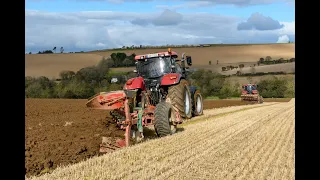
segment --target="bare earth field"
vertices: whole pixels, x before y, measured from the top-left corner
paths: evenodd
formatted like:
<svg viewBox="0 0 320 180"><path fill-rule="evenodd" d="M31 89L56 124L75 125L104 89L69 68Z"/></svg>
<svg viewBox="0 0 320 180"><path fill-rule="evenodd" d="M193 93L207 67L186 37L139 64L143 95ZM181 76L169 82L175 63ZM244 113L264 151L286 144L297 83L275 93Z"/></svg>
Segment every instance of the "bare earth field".
<svg viewBox="0 0 320 180"><path fill-rule="evenodd" d="M164 138L152 140L97 157L75 164L57 168L50 174L45 174L39 177L33 177L28 179L247 179L251 180L264 179L295 179L295 99L288 102L267 102L262 104L228 107L210 110L206 110L204 117L193 118L199 122L182 125L184 130L173 135Z"/></svg>
<svg viewBox="0 0 320 180"><path fill-rule="evenodd" d="M122 137L124 133L120 131L112 124L107 121L107 117L108 113L104 111L96 111L85 108L85 100L71 100L67 99L63 100L55 99L26 99L25 103L26 107L25 114L25 151L26 175L36 175L42 172L47 172L48 170L56 168L57 164L66 165L70 163L75 163L98 154L99 146L101 142L101 136L112 137L114 140L118 137Z"/></svg>
<svg viewBox="0 0 320 180"><path fill-rule="evenodd" d="M228 46L219 46L199 48L180 48L172 49L180 55L184 52L192 56L193 62L193 68L199 69L202 68L210 69L214 71L221 71L221 66L245 64L246 67L252 65L258 61L260 57L270 56L274 59L281 58L291 58L295 57L295 44L269 44L264 45L250 45ZM61 71L66 70L71 70L76 71L87 66L95 65L105 56L110 56L111 53L116 52L124 52L129 55L133 53L140 54L152 53L162 51L167 51L167 47L163 49L142 49L114 51L100 51L84 53L68 54L43 54L25 55L26 72L25 75L37 77L40 76L46 76L50 78L58 78ZM118 71L126 71L131 70L134 68L119 68ZM212 65L208 66L208 61L212 61ZM217 60L219 60L219 64L215 65Z"/></svg>
<svg viewBox="0 0 320 180"><path fill-rule="evenodd" d="M110 137L115 145L116 139L123 137L124 131L118 130L110 120L108 111L87 109L85 105L86 100L56 99L25 99L26 106L25 119L25 152L26 174L27 176L43 174L57 168L57 166L77 163L91 157L99 156L99 146L102 136ZM252 104L243 102L239 100L206 100L204 103L205 115L217 115L220 113L232 112L227 108L230 106L237 106L238 110L258 105L242 106L238 105ZM269 99L269 101L277 102L282 101L288 102L291 99ZM265 102L263 105L269 104ZM210 110L213 108L220 108L216 109Z"/></svg>

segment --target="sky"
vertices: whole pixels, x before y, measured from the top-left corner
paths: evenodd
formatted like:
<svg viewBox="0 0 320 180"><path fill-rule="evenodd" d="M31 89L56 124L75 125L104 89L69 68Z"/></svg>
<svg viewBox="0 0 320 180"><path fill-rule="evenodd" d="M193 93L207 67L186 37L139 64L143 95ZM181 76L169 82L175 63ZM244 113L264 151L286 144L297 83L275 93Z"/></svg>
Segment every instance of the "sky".
<svg viewBox="0 0 320 180"><path fill-rule="evenodd" d="M40 51L63 47L66 52L97 50L115 48L134 45L163 45L172 44L176 45L187 44L211 44L280 43L295 42L295 0L289 0L25 0L25 51L34 53Z"/></svg>

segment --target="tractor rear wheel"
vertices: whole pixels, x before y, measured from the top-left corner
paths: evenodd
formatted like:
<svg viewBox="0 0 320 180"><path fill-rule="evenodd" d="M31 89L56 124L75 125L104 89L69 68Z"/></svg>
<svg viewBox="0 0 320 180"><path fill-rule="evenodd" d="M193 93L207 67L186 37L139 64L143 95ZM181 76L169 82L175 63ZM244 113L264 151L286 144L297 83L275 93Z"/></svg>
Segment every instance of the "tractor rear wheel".
<svg viewBox="0 0 320 180"><path fill-rule="evenodd" d="M195 116L199 116L203 114L203 99L201 95L199 90L196 90L194 94L194 114Z"/></svg>
<svg viewBox="0 0 320 180"><path fill-rule="evenodd" d="M172 105L177 108L181 117L189 119L192 117L192 108L191 95L190 91L188 87L188 83L185 79L181 79L179 84L174 85L169 87L168 89L168 93L167 97L169 97Z"/></svg>
<svg viewBox="0 0 320 180"><path fill-rule="evenodd" d="M155 120L154 127L156 132L159 137L163 137L172 134L170 122L171 120L171 118L174 114L174 112L170 103L165 102L161 102L157 104L155 110Z"/></svg>
<svg viewBox="0 0 320 180"><path fill-rule="evenodd" d="M263 102L263 97L261 96L259 96L259 103L262 104Z"/></svg>

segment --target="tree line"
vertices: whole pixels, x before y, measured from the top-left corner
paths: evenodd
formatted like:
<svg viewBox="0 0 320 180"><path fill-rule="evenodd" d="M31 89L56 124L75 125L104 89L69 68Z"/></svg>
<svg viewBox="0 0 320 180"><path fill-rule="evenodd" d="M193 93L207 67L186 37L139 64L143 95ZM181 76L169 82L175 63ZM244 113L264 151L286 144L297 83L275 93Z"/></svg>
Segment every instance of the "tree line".
<svg viewBox="0 0 320 180"><path fill-rule="evenodd" d="M135 73L131 72L125 73L125 78L120 78L118 82L113 84L110 81L114 74L110 70L110 59L103 59L95 66L91 66L83 68L76 72L70 71L64 71L60 72L60 77L59 81L51 80L46 77L31 78L33 77L25 77L25 94L27 98L63 98L80 99L87 98L99 92L117 90L122 88L127 79L135 76Z"/></svg>
<svg viewBox="0 0 320 180"><path fill-rule="evenodd" d="M113 91L122 89L124 84L128 79L136 76L136 74L132 72L120 73L116 73L117 75L121 74L123 76L118 76L118 81L115 83L111 83L111 80L115 75L114 71L110 71L110 67L120 65L120 60L114 64L112 57L102 60L95 66L83 68L76 72L70 71L62 71L60 74L60 81L51 80L46 77L41 77L35 78L29 77L25 77L25 98L60 98L83 99L88 98L99 92ZM204 97L212 96L216 96L222 99L230 97L240 97L241 89L241 85L238 83L232 83L223 75L207 70L199 70L191 73L189 76L191 84L199 87ZM294 81L284 78L273 77L273 78L256 82L259 84L258 89L263 97L267 98L271 97L275 98L294 97ZM114 55L112 56L115 58L118 56Z"/></svg>
<svg viewBox="0 0 320 180"><path fill-rule="evenodd" d="M272 59L272 57L270 56L266 56L265 58L261 57L257 63L259 67L260 64L270 65L268 64L279 64L284 63L295 62L295 58L286 59L282 58L276 59Z"/></svg>

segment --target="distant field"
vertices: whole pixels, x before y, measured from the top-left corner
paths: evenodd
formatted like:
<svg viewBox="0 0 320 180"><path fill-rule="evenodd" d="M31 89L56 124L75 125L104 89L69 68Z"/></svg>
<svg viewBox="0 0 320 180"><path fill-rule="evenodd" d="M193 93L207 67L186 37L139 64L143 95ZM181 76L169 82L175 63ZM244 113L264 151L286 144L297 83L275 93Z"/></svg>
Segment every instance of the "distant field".
<svg viewBox="0 0 320 180"><path fill-rule="evenodd" d="M84 67L95 65L103 58L101 55L93 54L34 54L28 55L30 54L26 55L25 56L25 76L30 76L34 77L45 76L51 78L59 78L59 73L64 70L78 71L80 69Z"/></svg>
<svg viewBox="0 0 320 180"><path fill-rule="evenodd" d="M255 68L253 65L244 67L241 71L243 72L241 73L249 73L256 72L254 73L263 72L265 73L270 72L283 72L290 73L295 72L295 62L293 62L291 63L276 64L270 65L257 66L256 64ZM241 69L237 68L239 69L235 69L227 71L223 71L219 70L219 74L220 73L224 75L230 75L235 74Z"/></svg>
<svg viewBox="0 0 320 180"><path fill-rule="evenodd" d="M244 45L203 47L203 48L196 47L190 48L171 48L180 55L184 52L188 55L192 56L193 62L193 68L199 69L202 68L210 69L214 71L220 71L221 67L230 64L237 65L241 63L245 64L245 67L252 65L258 61L260 57L270 56L274 59L279 58L291 58L295 57L295 44L268 44L264 45ZM116 52L126 52L128 55L133 53L138 54L144 54L167 50L167 48L163 48L161 49L146 49L124 50L118 50L100 51L72 54L45 54L25 55L26 72L25 76L46 76L52 78L58 78L59 73L63 70L71 70L76 71L87 66L96 65L101 60L103 56L110 56L111 53ZM133 70L133 68L117 68L118 71L127 71ZM212 61L212 66L208 65L209 61ZM215 64L219 59L219 65Z"/></svg>
<svg viewBox="0 0 320 180"><path fill-rule="evenodd" d="M258 61L260 57L270 56L274 58L290 58L295 57L295 44L267 44L265 45L255 45L223 46L205 47L201 48L197 47L189 48L172 48L172 50L177 52L180 56L184 51L188 55L192 56L193 60L193 64L198 65L208 65L208 61L212 60L212 64L215 64L217 59L221 63L227 63L250 62L254 62ZM121 50L128 54L128 55L133 53L140 54L144 54L163 51L167 51L167 48L160 49L145 49L125 50ZM110 56L111 53L115 52L119 52L119 50L113 51L103 51L89 52L91 53L98 54L104 56Z"/></svg>

